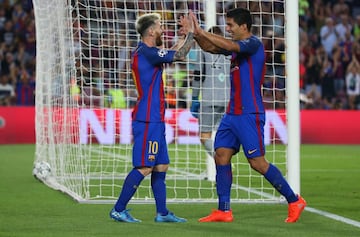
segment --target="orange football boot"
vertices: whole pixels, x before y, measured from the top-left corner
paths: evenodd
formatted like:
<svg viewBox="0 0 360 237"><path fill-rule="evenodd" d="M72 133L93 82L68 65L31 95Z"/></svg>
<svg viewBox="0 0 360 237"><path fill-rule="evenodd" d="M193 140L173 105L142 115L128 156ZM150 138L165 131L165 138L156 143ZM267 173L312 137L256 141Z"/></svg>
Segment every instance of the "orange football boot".
<svg viewBox="0 0 360 237"><path fill-rule="evenodd" d="M210 215L204 217L199 219L198 221L201 222L232 222L233 220L232 210L226 211L217 210L213 210Z"/></svg>
<svg viewBox="0 0 360 237"><path fill-rule="evenodd" d="M295 202L291 203L288 204L288 216L285 220L286 223L292 223L296 222L299 218L302 212L305 208L307 204L305 200L299 195L297 195L299 200Z"/></svg>

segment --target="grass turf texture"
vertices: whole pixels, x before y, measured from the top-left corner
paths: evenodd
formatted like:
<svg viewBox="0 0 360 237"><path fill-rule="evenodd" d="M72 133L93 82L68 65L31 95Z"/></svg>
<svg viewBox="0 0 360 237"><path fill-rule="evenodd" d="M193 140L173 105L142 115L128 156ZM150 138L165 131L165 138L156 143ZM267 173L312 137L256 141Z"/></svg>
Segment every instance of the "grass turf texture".
<svg viewBox="0 0 360 237"><path fill-rule="evenodd" d="M147 205L131 204L132 214L144 222L137 224L116 223L107 216L112 205L104 205L78 204L70 197L58 191L52 190L32 177L31 173L35 149L34 145L1 145L0 153L0 236L52 237L84 236L88 237L117 236L204 236L208 237L215 236L313 236L360 236L360 228L339 222L305 210L297 224L287 224L283 222L287 213L287 206L279 204L232 204L235 219L234 223L198 223L197 219L208 214L212 208L216 208L216 204L169 204L169 208L178 215L188 219L187 223L172 224L154 222L155 210L154 204ZM360 164L359 160L360 146L349 146L301 145L301 177L302 195L306 198L309 207L328 212L358 221L360 221L360 189L358 183L360 179Z"/></svg>
<svg viewBox="0 0 360 237"><path fill-rule="evenodd" d="M216 200L216 190L215 185L211 182L204 180L202 174L206 169L206 163L201 161L206 160L206 153L199 151L199 146L178 145L168 144L171 162L170 167L167 173L167 196L170 203L175 199L180 200L187 199L193 202L201 197L201 199L207 202ZM89 183L89 192L82 189L82 195L88 193L91 200L93 201L114 199L120 191L120 187L128 172L132 169L131 160L131 155L128 147L121 145L114 147L92 145L90 153L87 149L86 157L92 173ZM243 152L239 152L233 159L233 185L237 188L233 188L231 198L233 203L239 200L260 199L264 198L257 193L265 192L270 195L276 195L275 200L279 195L267 181L260 175L250 169ZM286 168L285 152L286 147L278 144L275 152L274 147L270 147L267 151L267 158L271 160L276 155L276 166L284 172ZM139 201L145 197L153 198L150 182L150 177L146 177L142 182L133 198L133 202ZM65 167L65 171L73 173L74 171L72 163L68 163L69 165ZM68 179L67 183L73 183L73 175L64 175L63 179ZM244 186L251 189L252 192L242 190L239 186ZM68 160L77 160L74 153L73 157ZM113 185L114 178L115 172L115 180L120 180ZM176 181L170 176L177 176ZM114 154L116 154L116 158L114 160Z"/></svg>

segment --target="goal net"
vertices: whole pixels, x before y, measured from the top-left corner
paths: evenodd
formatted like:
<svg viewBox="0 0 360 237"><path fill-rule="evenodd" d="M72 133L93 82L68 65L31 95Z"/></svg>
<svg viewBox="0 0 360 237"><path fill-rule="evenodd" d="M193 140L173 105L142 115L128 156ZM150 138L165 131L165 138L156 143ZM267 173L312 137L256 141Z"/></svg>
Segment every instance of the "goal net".
<svg viewBox="0 0 360 237"><path fill-rule="evenodd" d="M131 111L137 99L136 89L131 77L130 54L140 39L135 29L136 18L143 13L156 12L161 14L165 31L164 38L165 47L170 48L176 40L179 27L176 20L191 9L201 20L201 25L207 29L215 25L221 28L225 36L225 15L227 10L234 7L244 7L251 10L254 20L253 31L264 43L266 50L266 72L263 90L265 105L267 109L267 122L265 128L266 158L278 166L287 176L287 146L285 70L285 1L227 1L145 0L63 0L34 0L37 42L36 93L36 153L35 162L44 161L50 164L51 173L42 180L52 188L60 190L70 195L79 202L114 202L119 194L125 177L132 168L132 152ZM192 83L195 76L200 76L194 73L206 63L198 59L202 51L194 44L186 62L167 65L164 76L167 103L166 116L166 135L171 163L167 176L167 194L169 202L212 202L217 200L215 184L209 176L214 175L207 153L200 141L198 121L190 113ZM272 188L262 176L250 169L244 154L240 153L232 159L233 167L233 186L231 196L232 202L278 202L282 200L278 193ZM131 202L153 202L153 197L148 176L142 183Z"/></svg>

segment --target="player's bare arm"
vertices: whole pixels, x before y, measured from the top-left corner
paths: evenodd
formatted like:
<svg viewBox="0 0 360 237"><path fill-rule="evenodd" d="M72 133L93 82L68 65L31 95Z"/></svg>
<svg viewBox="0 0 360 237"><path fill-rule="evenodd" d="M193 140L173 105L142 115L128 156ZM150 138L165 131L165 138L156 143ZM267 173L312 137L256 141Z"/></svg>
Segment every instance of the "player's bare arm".
<svg viewBox="0 0 360 237"><path fill-rule="evenodd" d="M204 37L203 36L204 31L205 32L199 25L198 21L195 15L191 10L189 13L190 20L193 22L194 30L194 38L198 44L201 48L203 50L207 52L214 53L220 53L221 49L221 48L216 47L208 38Z"/></svg>
<svg viewBox="0 0 360 237"><path fill-rule="evenodd" d="M231 40L219 35L213 34L204 30L200 27L197 19L194 13L190 12L190 16L193 21L194 27L194 37L197 42L201 48L205 51L212 53L220 53L228 51L229 52L240 52L240 47L235 41Z"/></svg>
<svg viewBox="0 0 360 237"><path fill-rule="evenodd" d="M219 46L215 44L214 45L213 38L222 37L202 30L200 31L198 31L198 32L194 37L196 41L202 49L203 50L207 52L218 54L224 52L224 48L219 47Z"/></svg>
<svg viewBox="0 0 360 237"><path fill-rule="evenodd" d="M221 49L213 44L208 38L204 37L200 34L195 34L194 37L196 41L201 48L203 50L207 52L214 53L220 53Z"/></svg>
<svg viewBox="0 0 360 237"><path fill-rule="evenodd" d="M181 38L171 47L171 50L175 50L176 51L180 49L183 44L184 44L186 36L185 38L185 36Z"/></svg>
<svg viewBox="0 0 360 237"><path fill-rule="evenodd" d="M191 20L188 16L181 16L180 19L179 23L181 26L183 32L186 33L186 36L181 46L178 46L179 48L176 52L174 56L174 61L182 61L186 59L186 56L190 50L192 46L194 38L193 34L194 28L193 22Z"/></svg>
<svg viewBox="0 0 360 237"><path fill-rule="evenodd" d="M190 50L192 46L193 42L193 34L194 33L190 32L186 35L186 37L183 44L182 45L176 52L174 56L174 61L182 61L186 59L186 56Z"/></svg>
<svg viewBox="0 0 360 237"><path fill-rule="evenodd" d="M234 41L230 39L225 38L225 37L210 33L203 30L201 30L196 36L195 34L195 38L198 43L203 50L213 53L228 52L240 52L240 46ZM205 44L203 43L205 42L211 42L212 46L207 45L208 48L210 49L205 48L206 44L204 45L204 49L201 43ZM213 51L209 51L209 49L212 50Z"/></svg>

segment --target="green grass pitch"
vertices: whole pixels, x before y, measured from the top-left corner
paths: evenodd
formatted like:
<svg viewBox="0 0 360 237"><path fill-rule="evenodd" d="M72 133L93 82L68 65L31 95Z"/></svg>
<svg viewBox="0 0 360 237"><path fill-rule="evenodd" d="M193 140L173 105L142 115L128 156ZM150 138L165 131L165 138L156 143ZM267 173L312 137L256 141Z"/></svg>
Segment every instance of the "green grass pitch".
<svg viewBox="0 0 360 237"><path fill-rule="evenodd" d="M169 208L178 215L188 219L188 223L155 223L153 219L155 214L154 204L129 204L134 216L142 220L142 223L132 224L113 222L107 214L113 205L107 204L79 204L67 195L49 188L33 178L31 174L35 149L35 145L0 145L0 236L13 237L73 237L144 236L178 236L185 237L190 236L205 237L218 236L304 236L308 237L327 236L360 236L360 227L349 224L306 210L297 223L287 224L283 222L287 214L287 206L282 204L232 204L235 219L234 223L198 223L197 219L209 213L212 208L216 208L216 204L169 204ZM301 145L301 193L307 201L310 208L349 219L360 224L360 146L320 145Z"/></svg>

